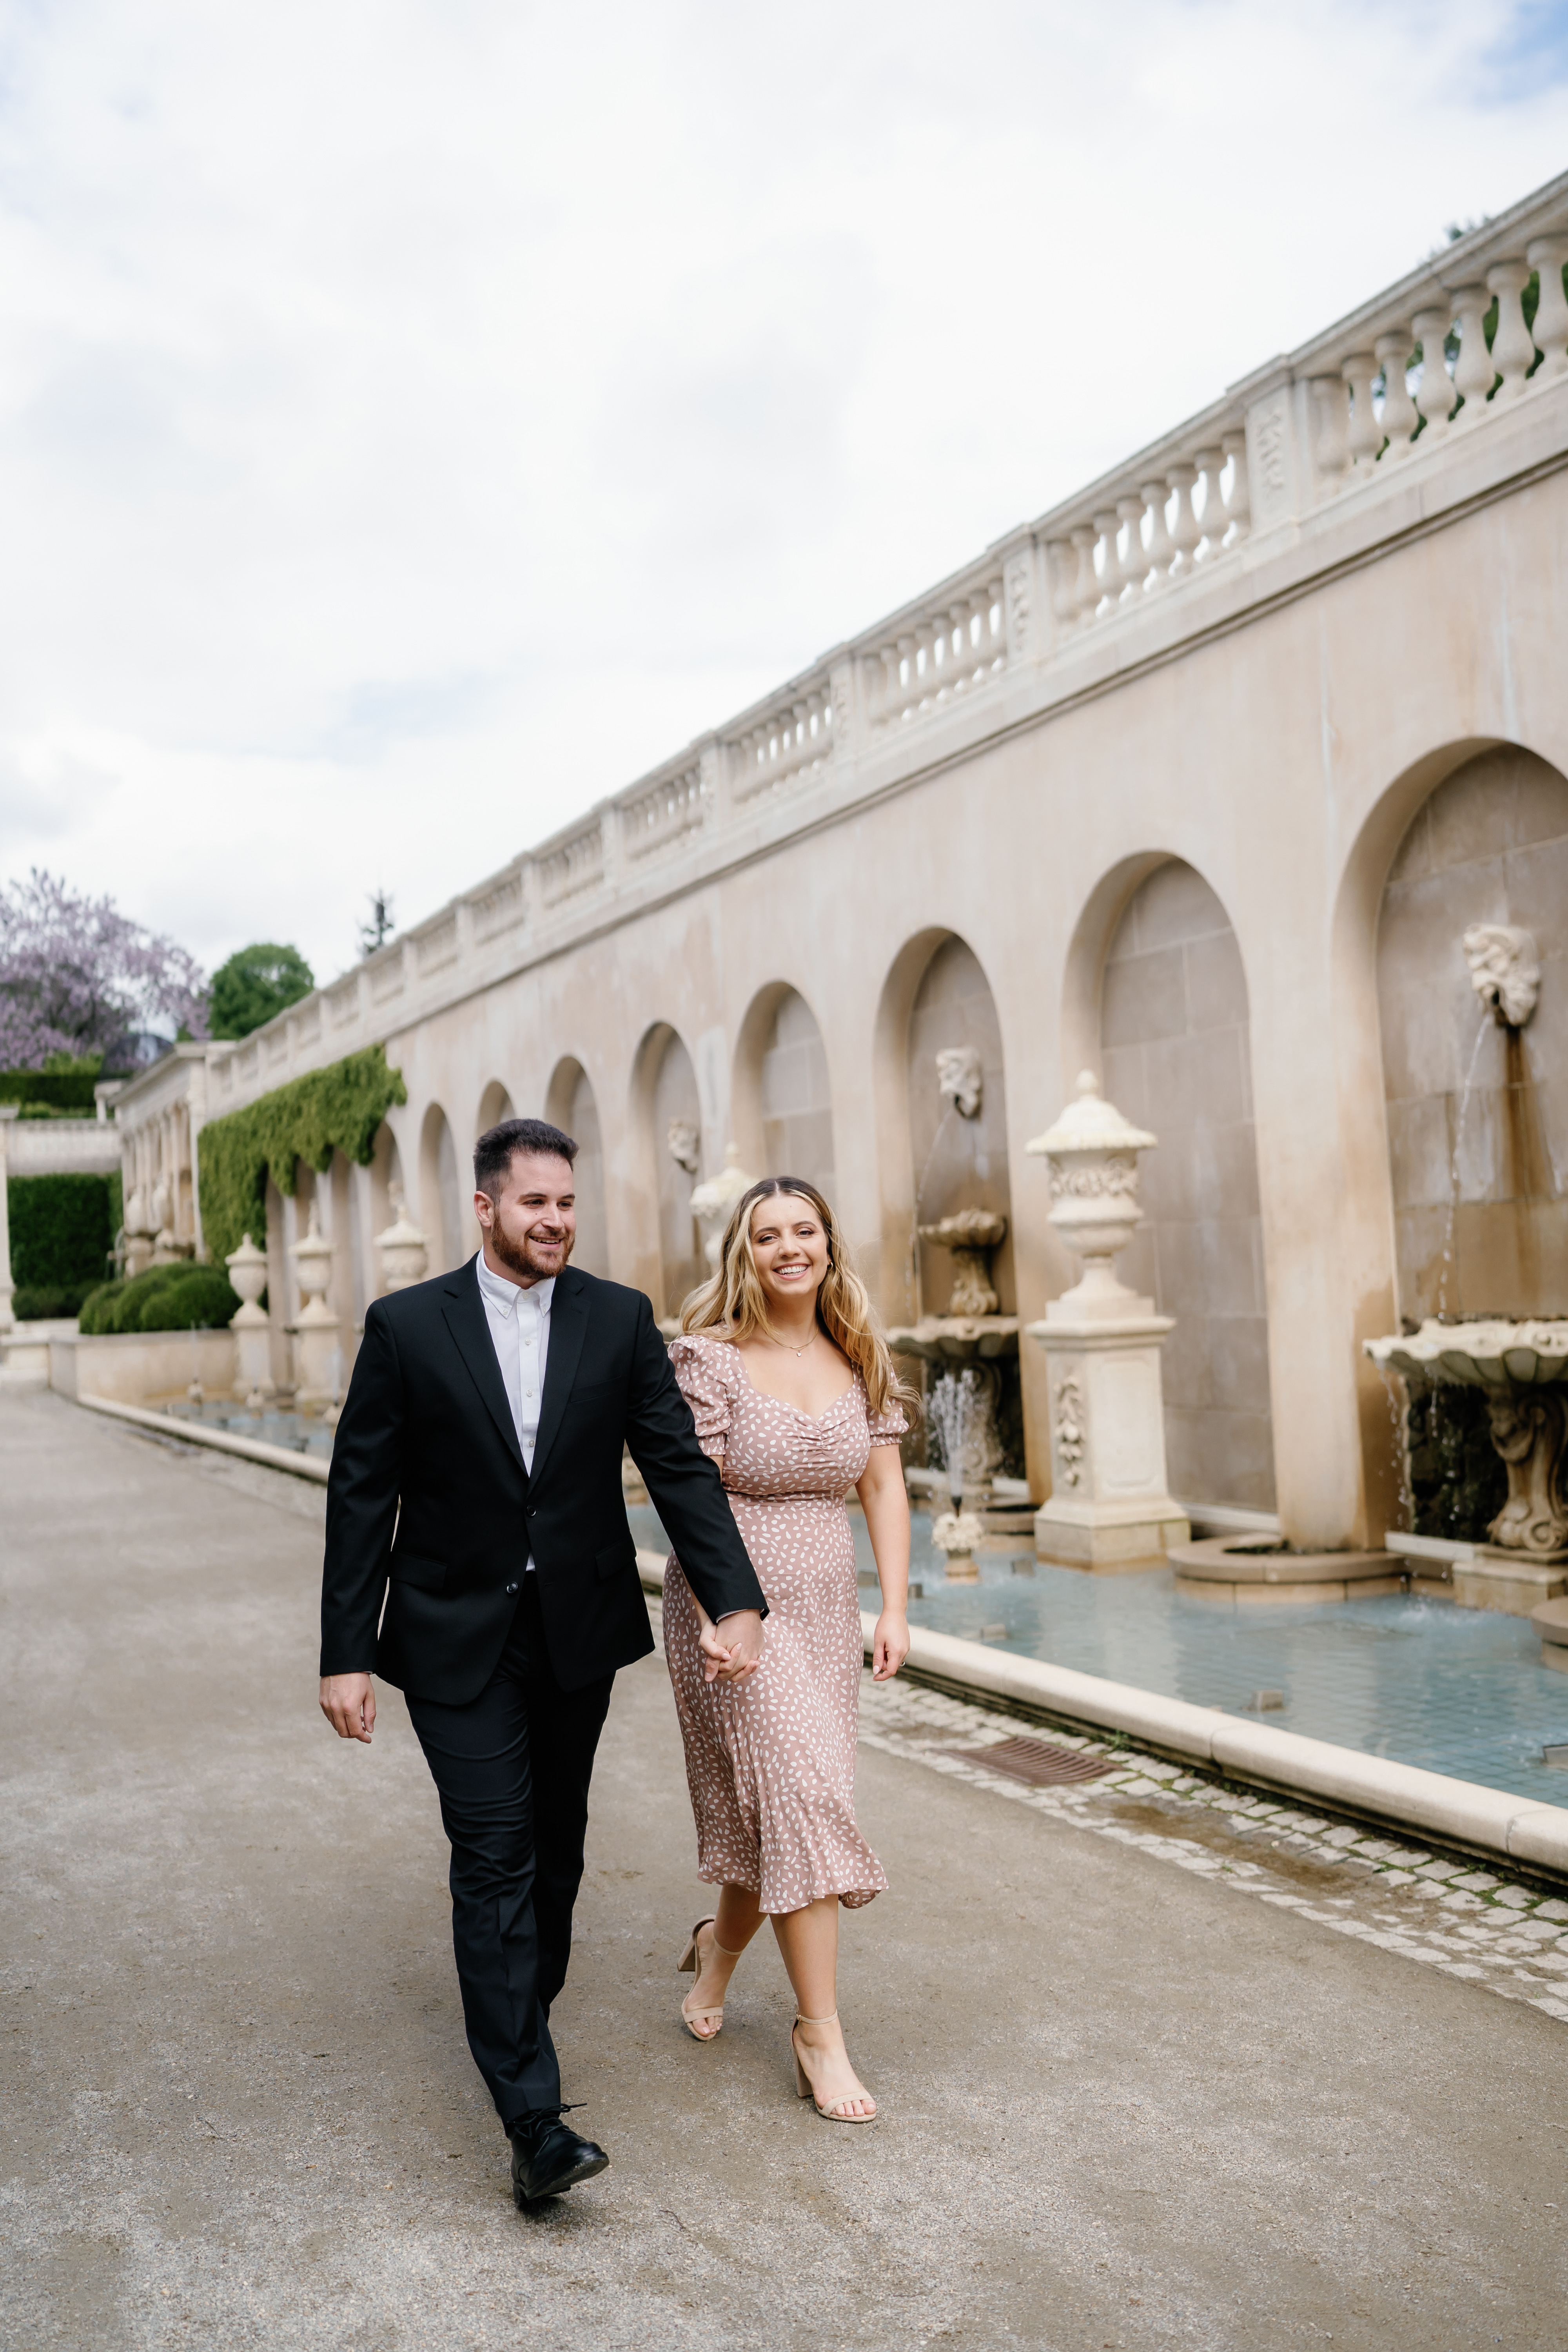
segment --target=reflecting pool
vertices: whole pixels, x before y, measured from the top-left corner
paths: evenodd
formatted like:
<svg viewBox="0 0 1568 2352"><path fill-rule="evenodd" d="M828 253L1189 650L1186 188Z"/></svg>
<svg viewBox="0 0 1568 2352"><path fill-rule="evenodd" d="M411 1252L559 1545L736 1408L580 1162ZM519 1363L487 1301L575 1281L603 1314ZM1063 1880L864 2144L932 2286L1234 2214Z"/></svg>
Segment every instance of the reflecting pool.
<svg viewBox="0 0 1568 2352"><path fill-rule="evenodd" d="M1217 1603L1176 1593L1171 1570L1102 1578L1037 1562L1027 1545L981 1553L978 1582L950 1583L930 1540L930 1515L914 1513L910 1615L913 1624L1243 1716L1258 1691L1279 1693L1285 1703L1257 1719L1352 1748L1552 1802L1568 1804L1568 1771L1544 1764L1543 1746L1568 1742L1568 1678L1541 1664L1540 1642L1526 1620L1400 1594L1310 1605ZM863 1519L852 1513L864 1609L877 1607L872 1557ZM630 1514L638 1543L664 1548L656 1514L647 1507Z"/></svg>

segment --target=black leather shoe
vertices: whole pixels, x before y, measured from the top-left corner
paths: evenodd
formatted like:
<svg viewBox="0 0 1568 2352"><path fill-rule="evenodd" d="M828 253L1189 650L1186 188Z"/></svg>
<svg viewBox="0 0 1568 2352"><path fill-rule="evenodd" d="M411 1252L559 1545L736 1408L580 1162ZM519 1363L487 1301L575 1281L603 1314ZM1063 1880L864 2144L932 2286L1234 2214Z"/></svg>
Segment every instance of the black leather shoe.
<svg viewBox="0 0 1568 2352"><path fill-rule="evenodd" d="M573 2131L557 2113L547 2112L524 2117L510 2131L512 2183L515 2206L521 2210L546 2198L559 2194L606 2169L610 2159L600 2147Z"/></svg>

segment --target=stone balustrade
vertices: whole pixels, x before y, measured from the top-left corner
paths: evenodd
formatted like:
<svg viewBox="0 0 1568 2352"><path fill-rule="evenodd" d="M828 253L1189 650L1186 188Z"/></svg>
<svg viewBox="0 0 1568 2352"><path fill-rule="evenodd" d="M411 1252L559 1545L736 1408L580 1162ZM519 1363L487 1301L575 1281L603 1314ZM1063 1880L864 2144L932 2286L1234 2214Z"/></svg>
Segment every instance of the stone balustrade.
<svg viewBox="0 0 1568 2352"><path fill-rule="evenodd" d="M288 1077L389 1034L641 903L640 896L744 855L757 833L884 791L927 760L941 760L1011 718L1093 689L1113 640L1119 666L1225 623L1274 579L1300 583L1413 527L1402 485L1415 484L1422 517L1463 496L1483 450L1498 480L1529 470L1561 442L1568 406L1568 174L1564 174L1309 341L1258 369L1199 415L991 549L971 564L485 881L236 1047L209 1050L210 1116L238 1106ZM1523 301L1533 278L1540 297L1528 329ZM1533 414L1548 420L1531 437L1523 422Z"/></svg>

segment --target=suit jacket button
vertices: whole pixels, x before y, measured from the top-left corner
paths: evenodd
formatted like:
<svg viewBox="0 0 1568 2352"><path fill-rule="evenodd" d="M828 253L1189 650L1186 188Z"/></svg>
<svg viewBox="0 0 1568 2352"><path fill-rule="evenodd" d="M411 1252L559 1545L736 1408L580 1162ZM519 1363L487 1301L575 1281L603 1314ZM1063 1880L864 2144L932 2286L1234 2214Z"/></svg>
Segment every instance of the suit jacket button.
<svg viewBox="0 0 1568 2352"><path fill-rule="evenodd" d="M506 1590L507 1593L513 1596L517 1595L520 1590L519 1584L514 1581L508 1583Z"/></svg>

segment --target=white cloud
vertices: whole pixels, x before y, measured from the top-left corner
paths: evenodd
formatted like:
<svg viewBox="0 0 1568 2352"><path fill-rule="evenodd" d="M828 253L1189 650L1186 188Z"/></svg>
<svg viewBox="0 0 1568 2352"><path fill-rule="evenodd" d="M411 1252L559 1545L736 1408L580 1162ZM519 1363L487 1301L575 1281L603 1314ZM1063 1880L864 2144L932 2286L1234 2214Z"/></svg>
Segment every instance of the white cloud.
<svg viewBox="0 0 1568 2352"><path fill-rule="evenodd" d="M571 12L478 0L239 7L82 0L47 11L0 10L0 856L8 873L45 861L215 960L250 936L295 938L324 973L349 958L364 891L384 879L407 920L615 786L1413 265L1454 219L1496 211L1563 166L1568 119L1551 13L1516 5L1323 0L1310 14L1240 0L1133 0L1098 15L1060 0L742 11L667 0Z"/></svg>

